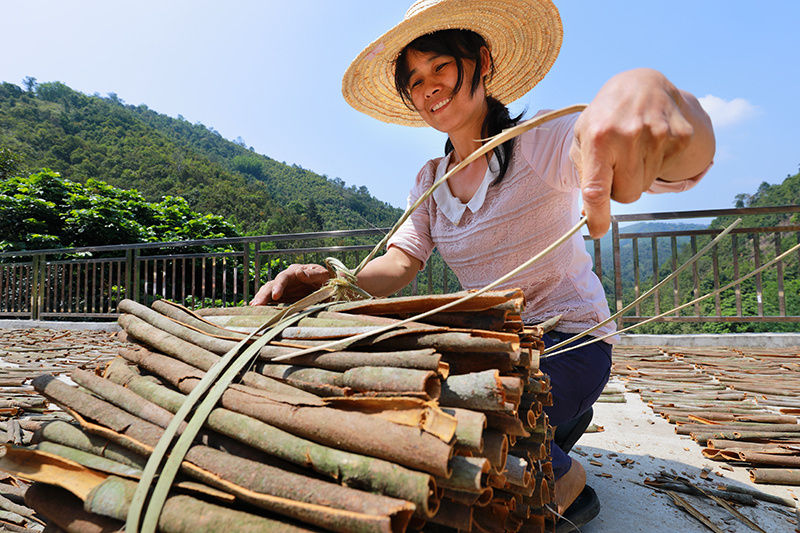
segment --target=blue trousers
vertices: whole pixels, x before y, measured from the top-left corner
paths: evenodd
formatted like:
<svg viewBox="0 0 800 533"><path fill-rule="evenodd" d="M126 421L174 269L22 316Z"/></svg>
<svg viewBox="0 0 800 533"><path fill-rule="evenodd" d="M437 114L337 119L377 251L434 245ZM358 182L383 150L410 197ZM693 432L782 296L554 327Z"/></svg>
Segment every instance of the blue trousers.
<svg viewBox="0 0 800 533"><path fill-rule="evenodd" d="M557 426L581 415L589 409L599 397L610 377L611 361L611 345L601 340L587 346L541 359L539 368L550 377L553 405L544 409L552 426ZM553 442L551 449L552 462L555 479L560 479L571 467L572 459ZM555 345L574 335L552 331L543 337L546 348ZM591 340L591 337L584 337L565 346L557 351Z"/></svg>

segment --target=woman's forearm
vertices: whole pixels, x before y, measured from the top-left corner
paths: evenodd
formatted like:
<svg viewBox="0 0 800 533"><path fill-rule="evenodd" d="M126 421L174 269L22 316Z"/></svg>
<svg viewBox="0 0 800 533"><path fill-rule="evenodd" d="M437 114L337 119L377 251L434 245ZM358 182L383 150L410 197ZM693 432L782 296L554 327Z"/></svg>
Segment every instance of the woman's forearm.
<svg viewBox="0 0 800 533"><path fill-rule="evenodd" d="M390 247L387 253L370 261L358 275L358 285L373 296L382 297L388 296L398 291L410 283L419 271L422 265L421 261L409 255L396 247Z"/></svg>

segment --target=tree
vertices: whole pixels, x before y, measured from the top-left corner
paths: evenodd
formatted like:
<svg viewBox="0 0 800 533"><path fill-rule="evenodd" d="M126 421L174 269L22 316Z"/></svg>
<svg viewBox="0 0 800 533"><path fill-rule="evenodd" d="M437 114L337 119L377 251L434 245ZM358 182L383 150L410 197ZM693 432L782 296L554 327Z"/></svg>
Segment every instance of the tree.
<svg viewBox="0 0 800 533"><path fill-rule="evenodd" d="M35 77L26 76L23 81L27 91L30 93L34 93L36 89L37 85L37 81Z"/></svg>
<svg viewBox="0 0 800 533"><path fill-rule="evenodd" d="M323 227L323 218L319 215L315 201L311 197L306 205L306 217L310 226L310 230L315 232L322 231Z"/></svg>
<svg viewBox="0 0 800 533"><path fill-rule="evenodd" d="M740 193L735 196L735 208L744 208L749 206L752 200L752 196L745 193Z"/></svg>
<svg viewBox="0 0 800 533"><path fill-rule="evenodd" d="M184 198L166 197L159 203L149 203L136 191L118 189L98 180L89 180L83 185L70 181L51 171L46 170L25 178L15 177L0 183L0 235L4 236L0 244L0 249L11 250L95 246L143 242L176 241L237 236L234 227L220 216L200 214L191 210Z"/></svg>
<svg viewBox="0 0 800 533"><path fill-rule="evenodd" d="M0 180L3 180L15 174L19 167L19 160L17 155L9 149L5 147L0 147Z"/></svg>

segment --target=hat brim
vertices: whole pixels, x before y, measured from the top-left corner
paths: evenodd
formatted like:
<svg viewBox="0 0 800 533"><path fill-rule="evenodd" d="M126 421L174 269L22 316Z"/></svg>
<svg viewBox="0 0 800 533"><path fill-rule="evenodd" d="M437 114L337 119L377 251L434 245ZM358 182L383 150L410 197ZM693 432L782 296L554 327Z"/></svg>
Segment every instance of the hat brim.
<svg viewBox="0 0 800 533"><path fill-rule="evenodd" d="M405 19L365 48L349 66L343 77L342 90L345 99L352 107L381 121L410 126L426 126L417 112L408 108L396 91L394 83L394 62L402 50L413 40L423 35L444 29L467 29L480 34L486 41L492 54L495 66L495 74L487 85L487 92L501 102L507 104L521 97L535 86L549 70L557 57L562 43L563 29L558 11L550 0L443 0L421 11L406 15Z"/></svg>

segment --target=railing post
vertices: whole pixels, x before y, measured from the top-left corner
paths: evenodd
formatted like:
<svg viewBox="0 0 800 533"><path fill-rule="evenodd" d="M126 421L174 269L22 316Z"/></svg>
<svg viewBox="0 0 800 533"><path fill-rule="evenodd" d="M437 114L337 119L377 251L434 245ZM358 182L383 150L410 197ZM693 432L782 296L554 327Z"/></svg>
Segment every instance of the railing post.
<svg viewBox="0 0 800 533"><path fill-rule="evenodd" d="M136 302L140 302L140 286L141 277L139 265L139 259L140 253L138 249L134 249L132 252L131 262L130 262L132 270L132 290L130 298Z"/></svg>
<svg viewBox="0 0 800 533"><path fill-rule="evenodd" d="M46 264L42 255L37 254L32 256L32 260L30 280L30 295L31 300L30 305L30 320L39 320L41 309L43 302L43 288L44 274L43 270Z"/></svg>
<svg viewBox="0 0 800 533"><path fill-rule="evenodd" d="M125 298L132 299L133 291L133 273L135 266L135 258L133 249L127 249L125 252L125 273L124 290Z"/></svg>
<svg viewBox="0 0 800 533"><path fill-rule="evenodd" d="M243 247L243 298L246 305L250 300L249 296L250 292L249 278L250 266L250 243L246 242Z"/></svg>
<svg viewBox="0 0 800 533"><path fill-rule="evenodd" d="M616 305L616 313L620 312L623 308L623 300L621 274L621 260L620 249L619 224L613 216L612 218L611 226L612 232L612 244L614 267L615 295ZM623 324L622 315L617 320L617 327L622 330Z"/></svg>

